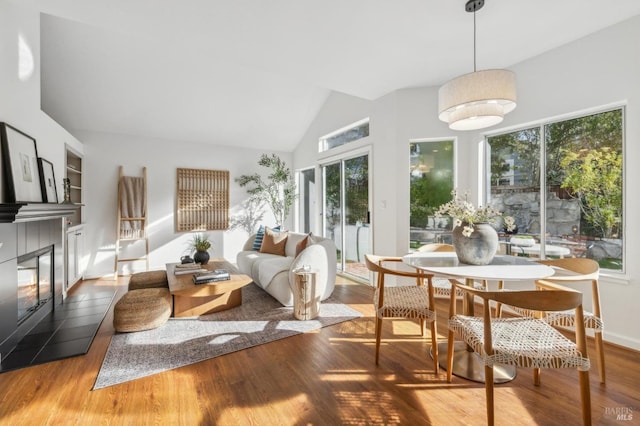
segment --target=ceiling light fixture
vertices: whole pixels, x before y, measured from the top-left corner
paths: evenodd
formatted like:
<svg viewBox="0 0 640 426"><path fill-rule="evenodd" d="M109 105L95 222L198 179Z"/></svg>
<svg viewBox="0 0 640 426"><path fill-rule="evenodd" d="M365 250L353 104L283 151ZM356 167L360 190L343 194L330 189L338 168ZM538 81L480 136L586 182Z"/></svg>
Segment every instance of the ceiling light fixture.
<svg viewBox="0 0 640 426"><path fill-rule="evenodd" d="M468 0L465 6L466 12L473 12L474 18L474 71L451 80L443 85L439 90L439 119L448 123L451 130L473 130L485 128L502 122L504 114L508 113L516 107L516 88L515 75L512 71L495 69L476 71L476 27L475 12L481 9L484 5L484 0Z"/></svg>

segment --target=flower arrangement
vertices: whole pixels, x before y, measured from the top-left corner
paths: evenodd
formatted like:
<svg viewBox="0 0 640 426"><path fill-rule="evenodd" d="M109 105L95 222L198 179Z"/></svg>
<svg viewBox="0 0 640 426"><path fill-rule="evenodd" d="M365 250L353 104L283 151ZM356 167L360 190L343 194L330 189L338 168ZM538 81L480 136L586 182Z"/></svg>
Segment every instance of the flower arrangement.
<svg viewBox="0 0 640 426"><path fill-rule="evenodd" d="M515 219L510 216L503 216L502 213L489 206L484 207L480 206L476 208L472 203L468 201L468 192L464 192L464 198L459 197L455 188L451 193L453 197L450 201L440 206L435 214L435 217L449 216L454 219L454 228L458 226L464 226L462 233L465 237L470 237L474 230L474 223L489 223L493 222L499 217L503 218L505 228L509 231L515 229Z"/></svg>
<svg viewBox="0 0 640 426"><path fill-rule="evenodd" d="M504 227L507 232L511 232L516 230L517 228L516 223L515 225L515 220L516 219L511 216L503 216L503 221Z"/></svg>

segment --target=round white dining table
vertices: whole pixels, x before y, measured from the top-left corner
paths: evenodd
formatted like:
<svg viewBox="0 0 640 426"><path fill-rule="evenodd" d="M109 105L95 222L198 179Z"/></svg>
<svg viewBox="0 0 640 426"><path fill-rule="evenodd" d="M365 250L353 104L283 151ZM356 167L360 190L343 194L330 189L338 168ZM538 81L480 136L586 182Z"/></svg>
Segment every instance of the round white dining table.
<svg viewBox="0 0 640 426"><path fill-rule="evenodd" d="M471 265L460 262L454 252L417 252L403 256L404 263L438 277L443 277L452 280L463 280L467 286L474 287L474 281L532 281L549 277L554 274L554 270L548 266L540 264L523 257L496 255L489 265ZM484 364L482 358L463 342L456 342L454 347L453 374L474 381L484 383ZM494 370L494 383L503 383L512 380L515 376L515 367L500 365L495 365ZM463 310L465 315L474 315L474 298L470 293L465 293L463 300ZM448 342L438 344L438 353L446 353ZM440 366L446 368L446 363L444 359Z"/></svg>

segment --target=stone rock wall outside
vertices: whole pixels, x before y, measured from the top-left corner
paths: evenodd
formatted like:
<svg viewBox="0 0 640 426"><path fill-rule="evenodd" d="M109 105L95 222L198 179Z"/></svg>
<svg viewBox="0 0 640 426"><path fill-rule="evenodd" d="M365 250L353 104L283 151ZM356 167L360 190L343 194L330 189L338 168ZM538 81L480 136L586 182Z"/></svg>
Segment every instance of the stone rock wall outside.
<svg viewBox="0 0 640 426"><path fill-rule="evenodd" d="M514 216L519 233L540 234L540 199L539 192L505 192L492 195L492 206L506 215ZM550 193L547 202L547 233L552 236L573 235L572 227L580 225L580 207L577 199L561 199L554 193Z"/></svg>

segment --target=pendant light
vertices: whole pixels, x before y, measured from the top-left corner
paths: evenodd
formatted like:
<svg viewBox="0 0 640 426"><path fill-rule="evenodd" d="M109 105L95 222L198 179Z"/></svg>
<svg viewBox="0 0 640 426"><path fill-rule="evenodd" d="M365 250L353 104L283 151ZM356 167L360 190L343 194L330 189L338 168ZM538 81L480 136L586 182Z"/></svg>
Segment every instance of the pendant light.
<svg viewBox="0 0 640 426"><path fill-rule="evenodd" d="M475 12L481 9L484 5L484 0L468 0L465 6L465 11L474 13L474 71L450 80L439 89L439 119L448 123L451 130L473 130L485 128L502 122L504 115L516 108L516 88L515 75L512 71L495 69L476 71L476 27Z"/></svg>

